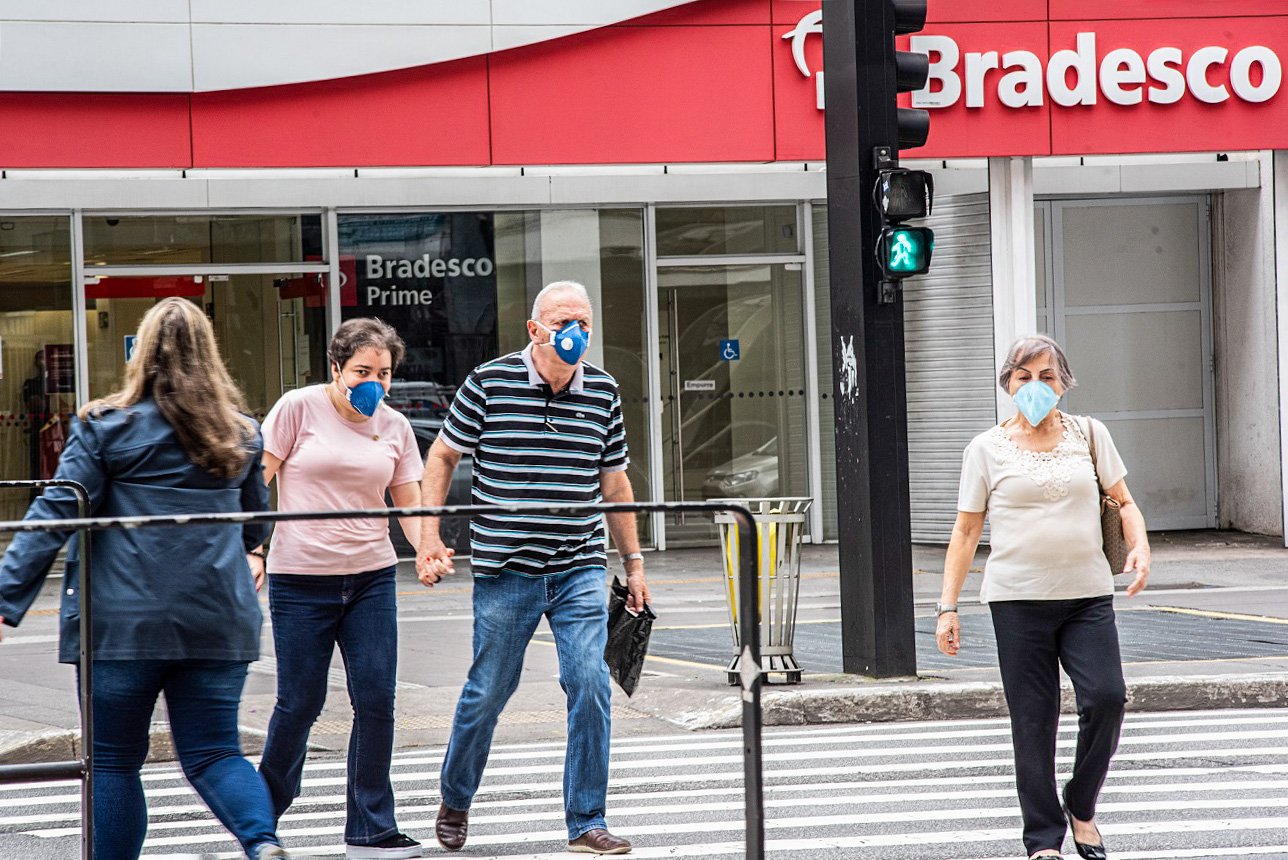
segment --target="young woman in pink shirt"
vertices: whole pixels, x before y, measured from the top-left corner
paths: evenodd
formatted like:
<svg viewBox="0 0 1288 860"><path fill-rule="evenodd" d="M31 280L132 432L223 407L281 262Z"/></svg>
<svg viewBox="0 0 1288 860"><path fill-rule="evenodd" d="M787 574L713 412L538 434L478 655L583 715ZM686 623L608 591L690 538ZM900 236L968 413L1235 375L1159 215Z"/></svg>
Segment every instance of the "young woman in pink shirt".
<svg viewBox="0 0 1288 860"><path fill-rule="evenodd" d="M355 718L349 745L345 841L348 858L405 858L421 856L421 845L398 831L389 776L393 744L397 643L394 552L386 519L341 519L277 524L267 565L278 680L277 697L260 768L279 818L299 794L308 735L325 702L331 656L337 643L344 661ZM264 420L264 478L278 481L278 510L333 510L382 507L387 490L396 506L418 507L423 465L410 421L383 402L406 347L393 328L380 320L366 318L344 321L329 344L332 382L287 392ZM412 546L418 545L419 521L411 518L400 523Z"/></svg>

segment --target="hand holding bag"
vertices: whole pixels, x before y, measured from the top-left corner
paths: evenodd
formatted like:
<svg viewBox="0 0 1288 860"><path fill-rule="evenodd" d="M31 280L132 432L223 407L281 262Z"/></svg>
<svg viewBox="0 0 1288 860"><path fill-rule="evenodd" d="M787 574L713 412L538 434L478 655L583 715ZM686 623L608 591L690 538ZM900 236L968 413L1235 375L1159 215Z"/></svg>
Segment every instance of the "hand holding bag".
<svg viewBox="0 0 1288 860"><path fill-rule="evenodd" d="M1124 534L1120 503L1105 492L1101 484L1098 468L1093 421L1087 418L1087 437L1096 485L1100 496L1100 516L1103 550L1114 575L1123 573L1129 550Z"/></svg>
<svg viewBox="0 0 1288 860"><path fill-rule="evenodd" d="M608 635L604 656L612 677L629 697L633 694L638 684L647 653L652 624L656 617L652 609L646 604L638 615L627 610L628 589L614 576L609 602L608 625Z"/></svg>

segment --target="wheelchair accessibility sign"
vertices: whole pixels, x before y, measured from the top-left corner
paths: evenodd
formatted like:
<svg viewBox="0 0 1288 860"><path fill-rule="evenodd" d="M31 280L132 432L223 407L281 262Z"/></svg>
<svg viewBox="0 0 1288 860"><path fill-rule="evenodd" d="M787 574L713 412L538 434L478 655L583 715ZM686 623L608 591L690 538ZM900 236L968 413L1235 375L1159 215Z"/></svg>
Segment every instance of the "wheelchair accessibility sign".
<svg viewBox="0 0 1288 860"><path fill-rule="evenodd" d="M740 360L740 341L737 339L726 339L720 341L719 350L719 356L721 360L728 361Z"/></svg>

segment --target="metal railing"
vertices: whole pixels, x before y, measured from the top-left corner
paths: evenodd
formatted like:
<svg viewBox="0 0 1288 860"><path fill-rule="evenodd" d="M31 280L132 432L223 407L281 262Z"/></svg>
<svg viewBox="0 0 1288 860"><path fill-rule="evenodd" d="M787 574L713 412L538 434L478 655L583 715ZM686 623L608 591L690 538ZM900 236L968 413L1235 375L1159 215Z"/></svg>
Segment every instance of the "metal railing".
<svg viewBox="0 0 1288 860"><path fill-rule="evenodd" d="M76 779L81 781L81 797L82 828L81 835L82 857L92 858L93 830L93 776L92 772L93 712L92 692L93 678L91 629L92 609L90 597L90 528L83 526L78 528L80 561L78 568L79 612L79 695L81 730L80 758L76 760L42 763L0 765L0 784L53 780ZM79 482L57 479L43 480L14 480L0 481L0 489L26 488L30 489L63 488L71 490L76 495L78 515L83 519L89 515L89 493Z"/></svg>
<svg viewBox="0 0 1288 860"><path fill-rule="evenodd" d="M442 518L481 515L521 515L537 513L559 516L624 513L727 513L735 518L739 544L740 598L745 606L755 605L757 584L754 518L744 506L727 502L613 503L555 505L482 505L406 508L386 507L338 511L246 512L118 517L86 517L87 497L84 488L70 481L0 482L3 486L68 486L79 492L81 516L75 519L0 521L0 533L32 531L76 531L80 534L82 761L0 767L0 782L82 778L82 857L92 858L92 654L89 587L91 579L90 537L99 530L227 525L244 525L248 523L401 517L427 517ZM762 860L764 853L764 823L761 738L762 733L760 639L757 613L740 614L742 729L743 734L746 860Z"/></svg>

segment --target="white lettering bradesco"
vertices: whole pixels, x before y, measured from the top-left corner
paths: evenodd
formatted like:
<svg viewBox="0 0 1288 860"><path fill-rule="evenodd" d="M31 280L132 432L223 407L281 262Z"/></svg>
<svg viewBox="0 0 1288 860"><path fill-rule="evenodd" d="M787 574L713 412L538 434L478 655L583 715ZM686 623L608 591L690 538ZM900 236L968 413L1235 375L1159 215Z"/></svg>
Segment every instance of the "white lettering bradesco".
<svg viewBox="0 0 1288 860"><path fill-rule="evenodd" d="M1000 54L996 51L962 53L955 39L941 35L911 36L911 50L930 54L930 76L926 89L913 93L912 105L921 108L945 108L958 104L964 94L966 108L983 108L986 101L986 87L989 71L1004 72L996 81L996 99L1009 108L1040 107L1048 95L1052 103L1065 107L1096 105L1100 96L1115 104L1129 106L1147 101L1154 104L1176 104L1188 95L1201 102L1215 105L1235 98L1252 104L1267 102L1279 93L1283 78L1282 61L1272 48L1254 44L1235 51L1218 45L1199 48L1186 57L1179 47L1159 46L1145 55L1131 48L1116 48L1098 56L1096 32L1077 33L1076 48L1055 51L1044 65L1036 53L1020 50Z"/></svg>
<svg viewBox="0 0 1288 860"><path fill-rule="evenodd" d="M488 277L494 272L494 262L489 258L431 258L430 254L426 253L413 260L403 258L387 259L378 254L365 254L365 275L367 279L401 278Z"/></svg>

